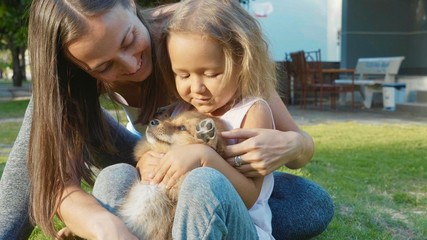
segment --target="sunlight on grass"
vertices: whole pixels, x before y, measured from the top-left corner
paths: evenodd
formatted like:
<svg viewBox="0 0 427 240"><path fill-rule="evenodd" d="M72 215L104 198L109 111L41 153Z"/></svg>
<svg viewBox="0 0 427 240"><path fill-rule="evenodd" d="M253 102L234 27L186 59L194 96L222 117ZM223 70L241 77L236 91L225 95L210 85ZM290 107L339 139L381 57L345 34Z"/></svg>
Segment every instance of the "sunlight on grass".
<svg viewBox="0 0 427 240"><path fill-rule="evenodd" d="M14 142L21 126L22 122L20 121L15 121L11 122L6 122L0 123L0 144L5 145L12 145Z"/></svg>
<svg viewBox="0 0 427 240"><path fill-rule="evenodd" d="M308 173L312 179L327 189L334 199L335 205L335 217L325 233L317 239L348 239L350 235L352 239L425 239L427 235L426 229L427 213L427 184L427 142L425 138L427 131L427 125L371 125L352 123L335 123L310 126L304 126L304 129L312 135L316 144L316 152L312 161L303 171Z"/></svg>
<svg viewBox="0 0 427 240"><path fill-rule="evenodd" d="M19 130L21 125L20 121L16 122L6 122L0 123L0 176L2 175L5 164L7 160L8 155Z"/></svg>

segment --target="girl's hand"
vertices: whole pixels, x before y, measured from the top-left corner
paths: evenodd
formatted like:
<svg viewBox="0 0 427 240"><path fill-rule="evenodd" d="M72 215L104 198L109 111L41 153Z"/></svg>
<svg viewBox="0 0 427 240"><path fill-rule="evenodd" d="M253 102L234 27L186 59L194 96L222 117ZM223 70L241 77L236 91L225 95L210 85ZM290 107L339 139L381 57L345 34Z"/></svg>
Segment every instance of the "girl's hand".
<svg viewBox="0 0 427 240"><path fill-rule="evenodd" d="M301 133L292 131L283 132L271 129L235 129L230 131L222 132L222 136L225 138L242 140L240 143L227 146L225 150L227 160L233 167L235 164L235 156L240 156L242 165L236 168L247 177L265 176L276 170L282 166L289 164L293 161L299 161L301 153L304 149L304 144L305 138ZM300 167L306 163L301 163L296 167Z"/></svg>
<svg viewBox="0 0 427 240"><path fill-rule="evenodd" d="M194 169L202 166L202 158L207 156L207 152L213 152L211 151L205 151L209 146L202 144L190 144L188 145L174 146L164 155L155 171L155 175L150 182L153 184L159 184L159 183L169 189L173 187L183 175Z"/></svg>
<svg viewBox="0 0 427 240"><path fill-rule="evenodd" d="M151 181L155 174L156 170L158 167L164 154L153 151L149 151L139 158L136 167L139 171L141 177L141 181L147 182Z"/></svg>

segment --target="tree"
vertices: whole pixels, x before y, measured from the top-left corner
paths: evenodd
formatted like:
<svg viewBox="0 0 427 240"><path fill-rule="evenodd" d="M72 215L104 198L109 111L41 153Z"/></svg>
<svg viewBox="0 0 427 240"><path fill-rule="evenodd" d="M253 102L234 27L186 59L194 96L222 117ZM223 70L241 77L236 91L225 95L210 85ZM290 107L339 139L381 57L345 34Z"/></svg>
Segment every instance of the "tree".
<svg viewBox="0 0 427 240"><path fill-rule="evenodd" d="M0 49L6 49L10 51L12 58L13 80L13 86L22 86L22 82L26 79L25 68L25 53L27 42L26 37L27 39L27 7L31 0L3 0L0 4Z"/></svg>

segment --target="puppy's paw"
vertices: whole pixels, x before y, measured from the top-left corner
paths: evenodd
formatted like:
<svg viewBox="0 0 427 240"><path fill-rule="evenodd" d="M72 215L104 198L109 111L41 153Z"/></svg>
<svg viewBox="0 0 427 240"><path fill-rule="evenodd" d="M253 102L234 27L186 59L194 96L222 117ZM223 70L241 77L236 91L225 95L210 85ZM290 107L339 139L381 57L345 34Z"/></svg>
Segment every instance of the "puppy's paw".
<svg viewBox="0 0 427 240"><path fill-rule="evenodd" d="M203 142L208 143L212 141L216 142L217 137L216 134L216 129L214 121L210 118L206 118L199 122L197 126L196 127L196 134L197 138L203 140Z"/></svg>

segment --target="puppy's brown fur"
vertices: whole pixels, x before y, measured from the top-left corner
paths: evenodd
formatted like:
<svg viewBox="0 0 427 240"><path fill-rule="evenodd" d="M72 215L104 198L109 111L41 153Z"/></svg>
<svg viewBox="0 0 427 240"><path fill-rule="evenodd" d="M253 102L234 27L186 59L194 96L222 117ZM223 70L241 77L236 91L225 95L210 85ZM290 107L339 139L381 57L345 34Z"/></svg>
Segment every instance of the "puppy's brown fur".
<svg viewBox="0 0 427 240"><path fill-rule="evenodd" d="M143 182L139 182L132 186L122 205L119 210L119 215L131 231L140 239L172 239L171 232L174 214L180 186L186 175L183 175L175 186L169 190ZM209 117L201 113L190 111L181 114L174 118L166 118L162 120L155 119L151 121L147 128L145 138L139 142L135 149L135 156L137 160L145 153L150 150L166 153L172 145L182 145L198 143L206 143L222 155L225 143L220 137L219 132L225 129L222 121L216 118Z"/></svg>

